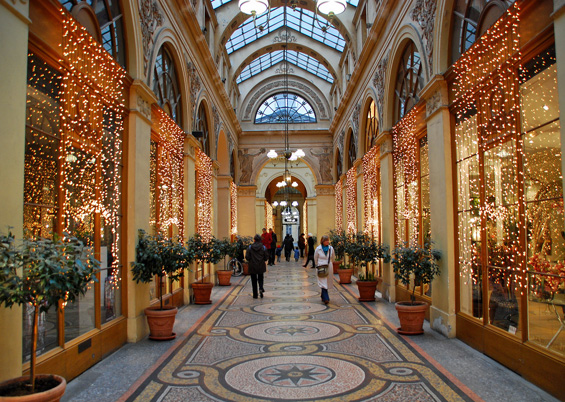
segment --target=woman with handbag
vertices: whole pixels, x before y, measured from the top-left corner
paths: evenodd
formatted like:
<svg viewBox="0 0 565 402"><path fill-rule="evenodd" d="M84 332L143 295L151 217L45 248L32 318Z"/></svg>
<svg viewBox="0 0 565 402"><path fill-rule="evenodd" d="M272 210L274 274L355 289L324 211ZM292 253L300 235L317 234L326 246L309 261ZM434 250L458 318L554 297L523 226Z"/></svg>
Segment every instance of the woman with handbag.
<svg viewBox="0 0 565 402"><path fill-rule="evenodd" d="M314 252L314 261L317 269L318 283L321 289L321 298L324 304L329 304L329 295L328 290L333 287L333 262L335 253L333 247L329 244L330 240L328 234L321 237L321 242Z"/></svg>

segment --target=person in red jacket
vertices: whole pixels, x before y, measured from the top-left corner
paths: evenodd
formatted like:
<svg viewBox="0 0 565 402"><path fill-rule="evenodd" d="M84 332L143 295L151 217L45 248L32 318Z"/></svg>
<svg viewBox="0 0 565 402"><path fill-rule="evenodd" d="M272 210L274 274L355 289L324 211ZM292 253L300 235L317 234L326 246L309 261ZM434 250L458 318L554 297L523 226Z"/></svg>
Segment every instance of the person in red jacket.
<svg viewBox="0 0 565 402"><path fill-rule="evenodd" d="M266 228L263 228L262 231L261 239L262 243L265 247L267 251L267 254L270 255L270 251L272 240L271 234L269 232L268 233Z"/></svg>

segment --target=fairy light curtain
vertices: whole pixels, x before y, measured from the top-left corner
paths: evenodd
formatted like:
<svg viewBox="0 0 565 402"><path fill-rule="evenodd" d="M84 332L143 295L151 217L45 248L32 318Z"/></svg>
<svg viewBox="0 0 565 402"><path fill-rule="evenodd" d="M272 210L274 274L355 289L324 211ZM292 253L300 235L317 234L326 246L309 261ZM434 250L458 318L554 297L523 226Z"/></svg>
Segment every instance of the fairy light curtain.
<svg viewBox="0 0 565 402"><path fill-rule="evenodd" d="M348 170L346 177L346 206L347 228L346 230L348 234L355 234L357 231L357 186L356 179L357 173L357 169L355 166Z"/></svg>
<svg viewBox="0 0 565 402"><path fill-rule="evenodd" d="M374 146L364 156L362 160L363 174L364 211L364 232L369 235L375 240L380 241L380 154L380 150L379 146Z"/></svg>
<svg viewBox="0 0 565 402"><path fill-rule="evenodd" d="M419 218L419 203L418 164L418 143L416 137L416 112L413 108L407 115L394 126L392 131L393 149L394 183L395 221L395 229L396 243L401 244L406 241L411 242L418 242Z"/></svg>
<svg viewBox="0 0 565 402"><path fill-rule="evenodd" d="M305 200L303 205L302 222L302 233L308 233L308 204L307 200Z"/></svg>
<svg viewBox="0 0 565 402"><path fill-rule="evenodd" d="M335 204L336 208L335 219L335 230L343 230L343 195L342 178L336 182L335 187Z"/></svg>
<svg viewBox="0 0 565 402"><path fill-rule="evenodd" d="M271 204L267 201L264 202L265 216L265 227L268 228L272 228L273 226L273 209Z"/></svg>
<svg viewBox="0 0 565 402"><path fill-rule="evenodd" d="M236 236L238 232L237 227L237 203L238 191L237 186L232 180L230 183L230 218L231 226L230 233L232 236Z"/></svg>
<svg viewBox="0 0 565 402"><path fill-rule="evenodd" d="M157 176L151 181L155 183L152 187L155 192L153 198L158 201L155 206L157 221L155 226L157 230L167 236L179 236L182 240L184 236L184 175L183 154L185 134L182 129L160 107L153 107L152 112L157 123L158 141L152 148L152 158L157 159L152 162Z"/></svg>
<svg viewBox="0 0 565 402"><path fill-rule="evenodd" d="M204 241L209 241L212 237L212 220L213 212L212 208L213 202L212 186L213 168L212 161L200 148L196 148L196 214L197 220L196 224L197 228L197 232L201 235Z"/></svg>

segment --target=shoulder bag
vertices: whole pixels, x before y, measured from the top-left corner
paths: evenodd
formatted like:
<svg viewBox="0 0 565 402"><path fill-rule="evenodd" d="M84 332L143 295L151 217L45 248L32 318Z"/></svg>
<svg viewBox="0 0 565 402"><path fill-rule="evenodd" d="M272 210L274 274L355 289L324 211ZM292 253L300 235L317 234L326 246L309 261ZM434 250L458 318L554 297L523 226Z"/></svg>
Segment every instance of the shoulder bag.
<svg viewBox="0 0 565 402"><path fill-rule="evenodd" d="M329 270L329 266L328 264L324 264L322 265L318 265L317 268L317 275L319 278L323 278L328 276ZM328 263L330 262L331 252L331 247L328 251Z"/></svg>

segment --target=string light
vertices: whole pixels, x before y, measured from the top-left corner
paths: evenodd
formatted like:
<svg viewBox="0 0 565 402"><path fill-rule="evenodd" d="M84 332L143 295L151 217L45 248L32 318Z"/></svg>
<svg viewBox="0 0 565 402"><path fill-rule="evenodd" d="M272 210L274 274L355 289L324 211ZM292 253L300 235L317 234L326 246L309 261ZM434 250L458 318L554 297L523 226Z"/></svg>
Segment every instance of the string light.
<svg viewBox="0 0 565 402"><path fill-rule="evenodd" d="M212 237L212 218L213 214L212 207L213 200L212 193L212 182L213 170L212 161L200 148L196 148L196 203L197 209L196 213L197 221L197 231L202 237L205 242L209 241Z"/></svg>
<svg viewBox="0 0 565 402"><path fill-rule="evenodd" d="M337 231L343 230L343 208L342 189L343 191L342 182L343 179L341 179L336 182L335 187L335 204L336 208L335 217L335 227Z"/></svg>
<svg viewBox="0 0 565 402"><path fill-rule="evenodd" d="M380 214L379 210L380 198L379 190L380 186L380 150L379 146L375 145L364 156L362 160L363 173L364 199L364 232L379 242L380 238L379 228L380 230Z"/></svg>
<svg viewBox="0 0 565 402"><path fill-rule="evenodd" d="M231 229L230 233L232 236L236 236L238 232L237 227L237 212L238 192L237 185L232 181L230 181L230 208L231 212L230 216L231 220Z"/></svg>
<svg viewBox="0 0 565 402"><path fill-rule="evenodd" d="M167 233L171 227L176 227L181 240L184 238L184 166L183 165L185 132L176 124L176 122L161 109L153 106L152 111L155 115L158 122L158 131L159 137L157 151L156 169L159 186L158 196L159 208L158 228L160 232Z"/></svg>
<svg viewBox="0 0 565 402"><path fill-rule="evenodd" d="M303 228L302 232L304 233L308 233L308 209L307 205L308 203L306 199L303 204L302 223L302 228Z"/></svg>
<svg viewBox="0 0 565 402"><path fill-rule="evenodd" d="M268 228L272 228L273 226L273 210L272 206L268 201L264 201L265 217L265 227Z"/></svg>
<svg viewBox="0 0 565 402"><path fill-rule="evenodd" d="M355 234L357 231L357 216L356 212L357 208L357 184L356 180L357 172L357 168L354 166L347 171L346 178L346 202L347 224L347 234Z"/></svg>

